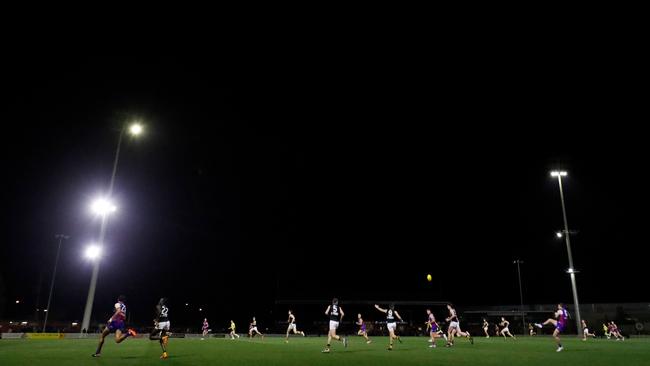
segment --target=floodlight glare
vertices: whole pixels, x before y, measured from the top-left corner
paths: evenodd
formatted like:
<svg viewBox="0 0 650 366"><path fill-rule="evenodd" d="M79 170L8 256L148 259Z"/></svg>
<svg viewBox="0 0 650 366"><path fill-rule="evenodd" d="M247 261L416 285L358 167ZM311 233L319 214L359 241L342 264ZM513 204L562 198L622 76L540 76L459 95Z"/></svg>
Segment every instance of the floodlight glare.
<svg viewBox="0 0 650 366"><path fill-rule="evenodd" d="M563 233L558 231L557 233L556 231L556 236L557 238L561 238L563 237Z"/></svg>
<svg viewBox="0 0 650 366"><path fill-rule="evenodd" d="M91 210L96 214L101 215L106 215L108 214L116 211L116 206L114 205L109 201L105 199L101 198L99 198L92 202L91 206Z"/></svg>
<svg viewBox="0 0 650 366"><path fill-rule="evenodd" d="M85 254L86 258L90 259L91 260L96 260L100 257L101 253L101 247L100 247L96 245L91 245L86 248Z"/></svg>
<svg viewBox="0 0 650 366"><path fill-rule="evenodd" d="M138 136L139 135L143 132L143 128L141 124L137 123L133 123L129 128L129 133L134 136Z"/></svg>
<svg viewBox="0 0 650 366"><path fill-rule="evenodd" d="M567 172L565 171L553 171L550 173L552 177L556 177L560 176L562 177L567 176Z"/></svg>

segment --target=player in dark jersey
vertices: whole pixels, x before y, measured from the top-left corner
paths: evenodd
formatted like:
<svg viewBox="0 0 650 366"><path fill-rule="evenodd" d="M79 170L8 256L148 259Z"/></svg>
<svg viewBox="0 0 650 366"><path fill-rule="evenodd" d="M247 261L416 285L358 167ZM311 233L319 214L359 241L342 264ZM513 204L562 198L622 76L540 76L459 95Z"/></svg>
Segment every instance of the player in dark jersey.
<svg viewBox="0 0 650 366"><path fill-rule="evenodd" d="M357 333L359 336L363 336L366 340L366 343L370 345L371 341L368 336L367 333L366 325L363 320L361 315L359 312L357 321L355 324L359 326L360 328Z"/></svg>
<svg viewBox="0 0 650 366"><path fill-rule="evenodd" d="M460 327L460 323L456 311L452 305L453 304L446 304L449 311L449 315L445 320L449 322L448 333L448 338L447 342L445 346L450 347L454 345L454 340L455 336L460 336L467 337L471 344L475 344L474 343L473 339L469 332L463 332Z"/></svg>
<svg viewBox="0 0 650 366"><path fill-rule="evenodd" d="M117 302L114 306L114 313L108 321L107 325L101 334L99 342L96 351L91 357L100 357L102 348L106 337L112 332L115 331L115 342L119 344L120 343L130 336L135 336L136 332L132 329L126 329L125 320L126 322L126 313L125 296L121 294L118 298Z"/></svg>
<svg viewBox="0 0 650 366"><path fill-rule="evenodd" d="M256 334L261 336L263 340L264 336L261 332L260 333L257 327L257 322L255 317L253 317L251 322L249 326L249 338L251 338L256 335Z"/></svg>
<svg viewBox="0 0 650 366"><path fill-rule="evenodd" d="M394 304L390 304L388 309L384 309L375 304L375 308L381 312L386 313L386 320L387 328L389 331L389 345L388 350L392 350L394 341L396 338L401 344L402 342L400 337L395 334L395 329L396 331L397 326L395 318L396 318L402 321L402 319L398 313L394 308Z"/></svg>
<svg viewBox="0 0 650 366"><path fill-rule="evenodd" d="M156 318L154 321L155 326L150 335L150 340L159 340L160 345L163 352L160 358L163 359L168 359L167 347L169 336L170 323L169 316L169 309L167 306L167 298L161 298L156 306Z"/></svg>
<svg viewBox="0 0 650 366"><path fill-rule="evenodd" d="M486 338L490 338L488 331L489 325L489 324L486 319L487 318L483 318L483 320L482 329L483 329L486 336Z"/></svg>
<svg viewBox="0 0 650 366"><path fill-rule="evenodd" d="M295 317L291 310L289 310L288 313L289 318L288 319L288 329L287 327L285 342L288 343L289 335L291 331L295 334L299 334L303 336L303 338L306 334L302 331L297 330L297 326L296 324Z"/></svg>
<svg viewBox="0 0 650 366"><path fill-rule="evenodd" d="M429 330L430 335L430 339L431 345L428 347L435 348L436 348L435 339L441 337L441 335L442 331L441 331L440 327L436 321L434 316L430 309L426 309L427 315L427 321L426 323Z"/></svg>
<svg viewBox="0 0 650 366"><path fill-rule="evenodd" d="M555 319L548 318L543 324L535 323L535 327L536 326L541 329L545 325L549 324L554 325L555 329L553 333L553 337L555 338L558 348L557 347L556 352L562 352L563 348L559 334L565 329L568 317L568 314L562 303L557 305L557 310L555 313Z"/></svg>
<svg viewBox="0 0 650 366"><path fill-rule="evenodd" d="M582 340L585 341L586 341L588 336L594 338L596 338L596 336L594 333L590 333L586 322L583 318L581 321L581 324L583 332L583 336Z"/></svg>
<svg viewBox="0 0 650 366"><path fill-rule="evenodd" d="M346 337L342 337L336 334L340 321L342 321L344 314L343 309L339 306L339 302L337 298L334 298L331 305L328 306L324 314L329 317L329 326L328 339L326 347L321 353L330 353L331 349L331 340L333 339L342 341L345 348L347 348L348 342Z"/></svg>
<svg viewBox="0 0 650 366"><path fill-rule="evenodd" d="M534 327L531 323L528 324L529 334L531 336L535 336L536 334Z"/></svg>

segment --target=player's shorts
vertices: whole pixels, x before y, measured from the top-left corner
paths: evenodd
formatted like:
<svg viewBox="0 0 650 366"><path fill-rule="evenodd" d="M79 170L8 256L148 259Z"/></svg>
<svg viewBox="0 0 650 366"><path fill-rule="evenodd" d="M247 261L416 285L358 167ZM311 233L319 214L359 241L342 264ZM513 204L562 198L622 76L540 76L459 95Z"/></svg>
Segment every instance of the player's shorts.
<svg viewBox="0 0 650 366"><path fill-rule="evenodd" d="M589 329L588 328L584 328L583 331L584 334L588 334L589 333Z"/></svg>
<svg viewBox="0 0 650 366"><path fill-rule="evenodd" d="M113 320L109 322L107 326L109 330L109 331L113 332L119 330L123 332L126 329L125 324L123 320Z"/></svg>
<svg viewBox="0 0 650 366"><path fill-rule="evenodd" d="M438 331L438 327L436 325L432 325L431 328L430 333L437 333Z"/></svg>
<svg viewBox="0 0 650 366"><path fill-rule="evenodd" d="M169 330L170 328L170 321L166 321L162 322L158 322L156 326L156 329L159 330Z"/></svg>
<svg viewBox="0 0 650 366"><path fill-rule="evenodd" d="M396 330L397 324L394 322L390 322L392 323L387 323L387 328L389 331L392 330Z"/></svg>
<svg viewBox="0 0 650 366"><path fill-rule="evenodd" d="M367 325L363 324L360 329L360 331L365 333L366 331L366 326Z"/></svg>
<svg viewBox="0 0 650 366"><path fill-rule="evenodd" d="M556 325L556 329L560 332L562 332L564 330L565 326L565 324L563 323L557 322Z"/></svg>
<svg viewBox="0 0 650 366"><path fill-rule="evenodd" d="M295 332L297 328L295 323L291 323L293 324L289 324L288 329L288 331L293 330Z"/></svg>
<svg viewBox="0 0 650 366"><path fill-rule="evenodd" d="M459 328L459 322L455 321L451 321L449 327L450 329L454 329Z"/></svg>
<svg viewBox="0 0 650 366"><path fill-rule="evenodd" d="M259 332L257 328L258 327L254 327L250 328L249 332Z"/></svg>
<svg viewBox="0 0 650 366"><path fill-rule="evenodd" d="M503 333L507 333L505 332L509 333L509 328L507 327L504 328L500 331Z"/></svg>
<svg viewBox="0 0 650 366"><path fill-rule="evenodd" d="M330 320L329 325L329 330L336 330L338 328L339 324L339 322L338 321Z"/></svg>

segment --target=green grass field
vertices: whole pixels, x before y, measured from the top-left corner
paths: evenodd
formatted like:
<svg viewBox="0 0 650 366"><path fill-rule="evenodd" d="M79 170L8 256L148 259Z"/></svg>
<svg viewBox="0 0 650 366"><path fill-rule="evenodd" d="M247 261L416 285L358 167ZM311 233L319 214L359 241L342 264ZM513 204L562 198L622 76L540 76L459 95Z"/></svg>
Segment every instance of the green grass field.
<svg viewBox="0 0 650 366"><path fill-rule="evenodd" d="M143 339L127 339L124 343L117 345L112 340L106 342L101 359L90 358L96 346L96 340L0 340L0 366L76 365L157 365L164 363L171 365L298 365L302 366L323 365L424 365L428 364L469 365L542 365L546 366L569 365L575 366L650 365L650 339L632 339L621 342L599 339L583 342L573 337L565 337L564 352L556 353L552 339L547 337L521 339L505 341L499 338L477 339L473 347L465 340L459 340L453 348L430 349L425 337L404 338L404 344L397 344L393 352L386 351L387 338L374 337L372 344L368 345L359 338L351 338L349 349L344 349L341 343L334 344L332 354L321 354L326 338L321 337L293 338L286 345L283 338L268 338L251 340L243 339L233 341L224 339L170 339L169 348L170 359L159 360L160 352L158 343Z"/></svg>

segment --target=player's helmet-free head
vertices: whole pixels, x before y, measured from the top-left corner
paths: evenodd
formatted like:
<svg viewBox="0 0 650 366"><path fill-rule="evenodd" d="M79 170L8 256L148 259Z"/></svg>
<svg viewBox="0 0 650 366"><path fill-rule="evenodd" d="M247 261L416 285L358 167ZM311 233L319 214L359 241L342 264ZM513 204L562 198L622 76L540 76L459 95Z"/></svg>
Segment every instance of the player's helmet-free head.
<svg viewBox="0 0 650 366"><path fill-rule="evenodd" d="M288 310L288 314L292 314L292 310Z"/></svg>
<svg viewBox="0 0 650 366"><path fill-rule="evenodd" d="M563 303L559 303L558 305L558 309L563 309L564 308L564 304Z"/></svg>
<svg viewBox="0 0 650 366"><path fill-rule="evenodd" d="M426 309L427 314L430 314L431 312L431 310L430 309Z"/></svg>
<svg viewBox="0 0 650 366"><path fill-rule="evenodd" d="M362 318L362 317L361 313L358 313L358 318Z"/></svg>
<svg viewBox="0 0 650 366"><path fill-rule="evenodd" d="M390 305L389 303L389 308L390 310L394 310L395 306L392 302Z"/></svg>
<svg viewBox="0 0 650 366"><path fill-rule="evenodd" d="M118 301L121 302L125 302L126 300L126 296L124 295L119 295L118 297Z"/></svg>
<svg viewBox="0 0 650 366"><path fill-rule="evenodd" d="M159 304L162 305L166 305L168 300L167 298L163 297L161 299L160 297Z"/></svg>
<svg viewBox="0 0 650 366"><path fill-rule="evenodd" d="M339 301L338 298L333 298L332 303L334 305L338 305Z"/></svg>
<svg viewBox="0 0 650 366"><path fill-rule="evenodd" d="M448 303L447 306L448 309L452 309L453 308L453 304L452 303Z"/></svg>

